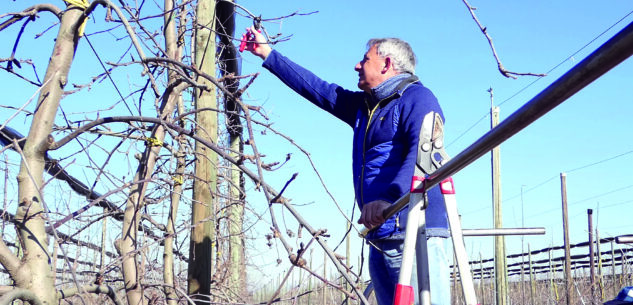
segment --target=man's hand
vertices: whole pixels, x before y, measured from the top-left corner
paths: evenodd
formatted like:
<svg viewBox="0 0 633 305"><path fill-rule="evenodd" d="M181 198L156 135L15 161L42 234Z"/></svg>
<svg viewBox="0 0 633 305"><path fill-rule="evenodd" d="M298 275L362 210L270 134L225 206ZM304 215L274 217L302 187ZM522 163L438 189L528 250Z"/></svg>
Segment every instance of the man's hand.
<svg viewBox="0 0 633 305"><path fill-rule="evenodd" d="M364 205L362 210L361 215L358 221L359 224L363 224L366 228L370 229L378 225L382 224L385 220L383 216L383 211L392 205L388 202L383 200L376 200Z"/></svg>
<svg viewBox="0 0 633 305"><path fill-rule="evenodd" d="M245 35L247 39L245 50L249 51L253 54L265 60L267 56L271 53L272 49L268 43L265 37L252 26L246 29L246 33Z"/></svg>

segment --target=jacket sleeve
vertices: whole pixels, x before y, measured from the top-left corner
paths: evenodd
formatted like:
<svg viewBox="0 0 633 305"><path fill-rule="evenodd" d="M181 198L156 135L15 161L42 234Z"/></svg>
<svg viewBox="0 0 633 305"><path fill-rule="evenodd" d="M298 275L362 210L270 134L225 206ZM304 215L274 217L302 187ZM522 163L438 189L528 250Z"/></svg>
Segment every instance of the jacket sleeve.
<svg viewBox="0 0 633 305"><path fill-rule="evenodd" d="M413 98L405 98L406 102L400 104L401 110L399 121L399 126L401 129L399 133L400 140L403 141L403 162L393 180L387 188L386 193L388 197L394 198L398 198L410 191L412 177L415 169L417 158L420 129L425 115L430 112L437 112L443 117L442 111L436 98L427 88L421 86L404 94L412 94ZM387 200L392 202L394 200Z"/></svg>
<svg viewBox="0 0 633 305"><path fill-rule="evenodd" d="M317 106L342 120L353 127L358 109L364 105L364 93L356 91L349 91L336 84L326 82L321 79L308 70L304 68L285 57L274 49L265 60L263 66L276 76L289 87L302 96Z"/></svg>

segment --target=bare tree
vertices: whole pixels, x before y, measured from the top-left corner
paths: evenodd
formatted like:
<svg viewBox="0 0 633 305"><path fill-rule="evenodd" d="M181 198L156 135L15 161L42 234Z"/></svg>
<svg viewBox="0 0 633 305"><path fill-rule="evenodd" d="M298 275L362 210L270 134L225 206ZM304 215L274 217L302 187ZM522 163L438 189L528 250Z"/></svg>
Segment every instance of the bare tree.
<svg viewBox="0 0 633 305"><path fill-rule="evenodd" d="M364 298L355 286L349 291L309 270L304 254L308 248L320 243L349 283L357 281L328 247L324 230L312 228L283 194L294 176L277 190L267 182L267 174L278 162L267 163L257 144L257 131L268 130L294 145L293 141L274 130L260 107L246 104L240 97L258 75L239 76L234 36L236 8L258 24L267 22L232 1L186 1L166 0L162 3L97 0L90 2L67 0L69 6L62 10L51 4L40 4L0 16L0 33L18 34L7 58L0 58L3 72L37 91L36 105L12 103L0 106L13 113L0 127L1 155L16 151L20 166L5 161L5 187L9 187L10 167L17 168L17 199L5 200L3 225L9 224L17 229L17 243L6 233L0 243L0 262L11 279L1 283L5 302L17 299L46 304L58 304L61 298L88 304L102 297L116 303L140 304L198 302L247 303L245 260L246 236L259 234L244 226L248 206L246 186L251 185L261 192L266 201L271 225L270 242L279 244L284 251L279 259L291 266L305 269L328 285L353 298ZM38 69L44 60L37 49L33 56L21 47L30 28L37 28L36 38L56 30L55 44L43 79L39 80ZM281 208L289 212L311 236L298 250L292 247L294 236L284 236L274 211ZM17 117L31 125L25 137L9 126L19 126ZM41 23L41 13L59 19L51 25ZM65 101L91 101L71 105ZM82 53L81 62L75 58L76 51ZM84 64L86 56L91 57L91 65ZM270 43L286 38L276 36Z"/></svg>
<svg viewBox="0 0 633 305"><path fill-rule="evenodd" d="M84 17L82 10L70 8L61 15L61 21L55 45L40 92L37 102L37 110L34 115L29 133L20 152L22 159L18 176L18 200L19 204L15 216L21 246L25 254L21 260L6 246L4 242L0 242L0 262L11 275L17 287L30 291L44 304L57 304L57 298L55 286L55 275L50 267L50 257L48 240L45 228L48 210L41 193L43 182L45 156L53 139L50 135L64 87L68 81L68 74L75 52L79 38L77 26ZM20 145L14 144L14 148L18 149Z"/></svg>

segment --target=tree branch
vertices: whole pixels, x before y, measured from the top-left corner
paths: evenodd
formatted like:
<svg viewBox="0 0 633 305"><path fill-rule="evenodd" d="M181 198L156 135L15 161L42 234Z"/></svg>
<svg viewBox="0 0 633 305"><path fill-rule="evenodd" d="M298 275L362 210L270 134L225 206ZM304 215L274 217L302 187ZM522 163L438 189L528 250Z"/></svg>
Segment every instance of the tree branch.
<svg viewBox="0 0 633 305"><path fill-rule="evenodd" d="M516 75L517 76L534 76L541 77L546 76L546 74L526 73L513 72L509 71L504 67L499 58L496 51L491 38L487 32L487 28L483 26L478 19L474 12L475 8L470 5L466 0L462 0L468 9L472 17L475 21L486 38L490 46L494 57L497 63L498 69L503 76L510 78L517 79Z"/></svg>
<svg viewBox="0 0 633 305"><path fill-rule="evenodd" d="M0 305L8 305L12 304L16 300L20 300L27 301L34 305L44 305L40 299L32 292L26 289L15 288L15 289L0 296Z"/></svg>
<svg viewBox="0 0 633 305"><path fill-rule="evenodd" d="M20 259L12 252L6 244L3 239L0 239L0 262L9 273L12 277L16 275L16 273L22 266Z"/></svg>
<svg viewBox="0 0 633 305"><path fill-rule="evenodd" d="M100 285L92 284L90 285L81 287L81 290L90 293L101 294L105 294L117 305L121 305L125 304L117 297L115 289L110 286L106 285ZM80 294L80 290L76 287L66 289L58 290L57 294L59 299L63 299L71 297Z"/></svg>
<svg viewBox="0 0 633 305"><path fill-rule="evenodd" d="M52 13L60 19L63 11L54 5L50 4L39 4L30 7L19 13L11 13L6 15L12 15L13 17L4 22L0 24L0 32L15 23L26 17L31 17L35 16L40 12L47 11Z"/></svg>
<svg viewBox="0 0 633 305"><path fill-rule="evenodd" d="M141 46L137 38L136 34L125 16L121 11L119 7L113 4L108 0L93 0L90 5L84 12L82 19L87 18L92 12L98 4L103 6L114 10L117 14L124 26L138 54L143 61L146 58ZM159 90L155 79L148 66L143 62L144 69L143 73L147 74L149 78L152 85L152 88L156 97L160 96Z"/></svg>

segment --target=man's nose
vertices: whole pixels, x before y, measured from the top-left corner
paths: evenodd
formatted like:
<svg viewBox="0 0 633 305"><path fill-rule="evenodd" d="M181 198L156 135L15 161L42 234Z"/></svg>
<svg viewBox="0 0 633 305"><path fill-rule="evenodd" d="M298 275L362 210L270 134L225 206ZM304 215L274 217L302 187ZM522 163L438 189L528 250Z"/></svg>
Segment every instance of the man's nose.
<svg viewBox="0 0 633 305"><path fill-rule="evenodd" d="M354 68L355 71L360 71L361 67L360 62L356 64Z"/></svg>

